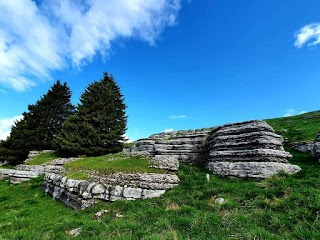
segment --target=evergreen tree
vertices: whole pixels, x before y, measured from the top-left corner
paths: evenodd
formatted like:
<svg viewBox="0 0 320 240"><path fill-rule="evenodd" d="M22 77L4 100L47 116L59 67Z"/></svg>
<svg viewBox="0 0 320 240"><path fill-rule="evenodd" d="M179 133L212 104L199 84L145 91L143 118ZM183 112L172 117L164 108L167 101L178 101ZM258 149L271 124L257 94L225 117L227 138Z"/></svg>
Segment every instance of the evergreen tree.
<svg viewBox="0 0 320 240"><path fill-rule="evenodd" d="M126 105L124 103L123 95L121 94L120 89L115 82L113 75L109 76L108 73L104 73L103 79L90 84L81 96L79 105L76 114L69 118L65 123L60 133L55 141L57 145L59 152L65 155L71 155L75 156L80 155L94 156L121 151L123 147L123 136L125 132L127 118L125 114Z"/></svg>
<svg viewBox="0 0 320 240"><path fill-rule="evenodd" d="M0 146L0 154L2 159L6 158L10 164L17 164L25 160L30 150L37 150L52 149L53 147L52 142L61 130L63 124L66 120L74 111L74 107L70 102L71 92L66 83L61 84L59 79L44 96L34 104L28 106L28 112L23 112L23 119L15 123L11 130L11 133L7 140L3 141Z"/></svg>

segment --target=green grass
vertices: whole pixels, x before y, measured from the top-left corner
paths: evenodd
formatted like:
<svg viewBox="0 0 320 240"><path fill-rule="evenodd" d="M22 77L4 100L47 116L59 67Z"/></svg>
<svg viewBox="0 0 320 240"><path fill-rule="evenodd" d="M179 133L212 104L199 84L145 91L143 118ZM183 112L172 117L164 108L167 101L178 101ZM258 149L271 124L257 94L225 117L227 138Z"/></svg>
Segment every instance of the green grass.
<svg viewBox="0 0 320 240"><path fill-rule="evenodd" d="M27 165L39 165L44 164L52 160L59 158L55 153L48 152L50 153L42 153L32 158L33 159L29 161L28 160Z"/></svg>
<svg viewBox="0 0 320 240"><path fill-rule="evenodd" d="M0 166L0 168L9 169L13 169L14 167L10 165L3 165L5 166Z"/></svg>
<svg viewBox="0 0 320 240"><path fill-rule="evenodd" d="M201 167L182 165L177 173L181 181L180 186L169 191L159 198L146 200L126 201L117 201L112 203L102 202L92 208L78 212L65 207L60 203L52 200L41 191L42 179L37 179L17 185L10 185L5 181L0 181L0 239L109 239L113 240L134 239L152 240L175 239L183 240L188 239L276 239L320 239L320 167L318 162L310 156L290 150L294 157L291 162L298 165L303 169L299 174L289 175L281 174L272 178L261 181L223 178L212 174ZM65 231L82 226L82 231L80 235L74 238L67 235ZM111 210L108 214L99 221L93 218L95 212L103 209ZM216 205L213 200L218 197L225 197L226 203L222 205ZM210 182L206 181L206 173L210 174ZM122 214L124 218L116 218L117 213Z"/></svg>
<svg viewBox="0 0 320 240"><path fill-rule="evenodd" d="M98 171L103 173L126 172L124 173L147 172L161 173L165 172L164 170L152 168L149 167L150 163L148 158L143 157L139 156L133 157L129 157L123 154L110 154L97 157L87 157L77 161L71 162L63 166L71 173L82 171ZM84 176L82 172L79 176Z"/></svg>
<svg viewBox="0 0 320 240"><path fill-rule="evenodd" d="M275 130L279 134L286 138L291 142L307 141L311 141L315 140L316 136L320 129L320 111L316 111L314 112L310 112L296 116L280 118L272 119L268 119L267 121Z"/></svg>

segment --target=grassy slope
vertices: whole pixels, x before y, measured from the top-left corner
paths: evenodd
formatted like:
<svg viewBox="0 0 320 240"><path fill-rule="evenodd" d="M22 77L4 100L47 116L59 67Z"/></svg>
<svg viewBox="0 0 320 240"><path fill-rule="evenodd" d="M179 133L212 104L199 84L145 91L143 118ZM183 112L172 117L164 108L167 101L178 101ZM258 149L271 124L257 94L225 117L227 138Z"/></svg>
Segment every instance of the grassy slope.
<svg viewBox="0 0 320 240"><path fill-rule="evenodd" d="M315 138L320 129L320 111L314 111L316 112L311 112L295 116L282 118L270 119L266 121L273 126L276 132L286 138L291 142L306 141L310 141L315 140Z"/></svg>
<svg viewBox="0 0 320 240"><path fill-rule="evenodd" d="M150 239L288 239L320 239L320 167L318 162L310 156L290 150L294 156L290 163L298 164L303 170L299 173L291 176L281 175L262 181L242 180L223 178L210 174L210 182L205 181L208 171L200 167L182 165L178 173L181 183L179 187L169 191L159 198L155 199L131 201L119 201L112 203L102 202L93 208L77 212L67 208L58 202L53 201L40 190L42 179L37 179L17 185L10 185L4 181L0 181L0 239ZM293 117L268 120L277 132L281 133L291 141L304 140L313 140L320 127L320 112L315 112ZM102 209L109 209L110 213L100 221L93 219L94 212ZM67 235L66 231L78 227L84 228L79 237L73 238ZM214 204L214 199L218 197L226 198L226 203L221 206ZM72 167L77 170L87 166L90 161ZM123 214L124 218L115 218L116 213Z"/></svg>
<svg viewBox="0 0 320 240"><path fill-rule="evenodd" d="M28 160L27 165L40 165L46 163L50 161L58 158L58 156L54 153L50 153L51 152L47 153L42 153L32 158L33 159L29 161Z"/></svg>
<svg viewBox="0 0 320 240"><path fill-rule="evenodd" d="M42 181L39 179L13 186L4 181L0 181L0 239L72 239L66 235L65 231L81 226L83 230L79 237L73 239L237 239L320 239L320 219L319 215L320 203L320 176L319 165L313 158L293 151L294 156L292 162L300 165L304 169L301 173L291 176L284 175L261 181L227 179L210 174L210 182L206 181L206 170L199 167L182 166L178 173L182 184L177 188L169 191L163 196L157 199L130 201L119 201L112 203L101 203L93 208L77 212L67 208L61 204L52 200L41 192L40 188ZM103 209L112 210L106 217L99 221L93 219L94 212ZM226 199L226 204L219 206L213 203L215 197L222 197ZM124 218L115 218L116 213L124 214Z"/></svg>

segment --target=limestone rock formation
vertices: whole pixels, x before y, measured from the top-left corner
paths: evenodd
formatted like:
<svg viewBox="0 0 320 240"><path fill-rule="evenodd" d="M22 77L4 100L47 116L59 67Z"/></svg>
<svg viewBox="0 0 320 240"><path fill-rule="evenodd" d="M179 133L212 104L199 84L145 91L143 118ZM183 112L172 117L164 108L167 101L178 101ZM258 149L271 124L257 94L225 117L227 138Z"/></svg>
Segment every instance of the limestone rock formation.
<svg viewBox="0 0 320 240"><path fill-rule="evenodd" d="M291 154L285 151L282 145L283 141L282 137L274 132L273 128L264 121L248 121L239 123L229 124L220 127L213 131L209 139L209 162L207 166L213 173L225 176L231 176L257 178L264 178L269 177L281 171L291 174L301 170L298 166L292 165L288 163L288 158L290 158Z"/></svg>
<svg viewBox="0 0 320 240"><path fill-rule="evenodd" d="M12 169L6 169L0 168L0 175L2 175L4 177L9 177L10 179L10 183L16 184L25 181L30 180L30 179L38 177L41 173L32 171L27 171Z"/></svg>
<svg viewBox="0 0 320 240"><path fill-rule="evenodd" d="M215 128L210 128L206 129L190 130L177 131L166 133L155 134L146 139L142 139L138 140L134 146L130 149L130 154L138 154L147 155L152 157L151 166L163 169L172 170L178 170L179 162L194 163L202 162L206 161L206 157L204 156L206 151L206 140L210 132Z"/></svg>
<svg viewBox="0 0 320 240"><path fill-rule="evenodd" d="M34 157L42 153L55 152L52 150L45 150L41 151L30 151L28 157L24 162L25 164L21 164L14 167L14 169L0 169L0 174L4 177L9 177L9 179L10 183L14 183L15 184L35 178L41 175L42 174L49 173L53 173L60 174L64 172L64 168L62 166L67 163L73 161L77 160L77 158L62 158L56 159L44 164L38 165L28 165L25 163L27 163Z"/></svg>
<svg viewBox="0 0 320 240"><path fill-rule="evenodd" d="M320 131L317 135L316 139L314 143L313 152L312 152L314 157L316 157L319 161L320 163Z"/></svg>
<svg viewBox="0 0 320 240"><path fill-rule="evenodd" d="M47 173L45 176L44 191L49 194L54 198L59 200L66 205L78 210L87 208L99 200L115 201L121 199L126 199L128 200L152 198L161 196L167 190L176 187L179 183L179 179L176 175L168 174L144 173L133 173L129 174L121 173L117 173L106 176L100 177L96 175L94 181L95 182L90 182L82 180L75 180L56 174Z"/></svg>
<svg viewBox="0 0 320 240"><path fill-rule="evenodd" d="M313 141L304 141L302 142L295 142L290 144L291 147L296 150L301 152L306 153L313 155L314 153L315 142Z"/></svg>

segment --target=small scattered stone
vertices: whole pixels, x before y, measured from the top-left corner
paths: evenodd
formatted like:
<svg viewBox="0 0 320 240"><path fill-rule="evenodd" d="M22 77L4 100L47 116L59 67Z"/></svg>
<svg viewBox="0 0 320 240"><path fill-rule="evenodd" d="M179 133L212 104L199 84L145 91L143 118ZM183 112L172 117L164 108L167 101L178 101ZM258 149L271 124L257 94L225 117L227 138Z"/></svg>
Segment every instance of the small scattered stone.
<svg viewBox="0 0 320 240"><path fill-rule="evenodd" d="M210 180L210 175L208 174L206 174L206 179L208 183Z"/></svg>
<svg viewBox="0 0 320 240"><path fill-rule="evenodd" d="M71 229L73 230L66 231L67 235L69 235L73 237L76 237L80 235L82 229L80 226L79 228Z"/></svg>
<svg viewBox="0 0 320 240"><path fill-rule="evenodd" d="M216 204L220 204L220 205L224 203L225 201L225 199L223 198L216 198L215 201Z"/></svg>
<svg viewBox="0 0 320 240"><path fill-rule="evenodd" d="M110 210L102 210L96 213L95 214L95 219L100 219L101 217L106 215L109 211Z"/></svg>
<svg viewBox="0 0 320 240"><path fill-rule="evenodd" d="M116 217L119 218L123 218L123 215L122 214L118 214L117 212Z"/></svg>

